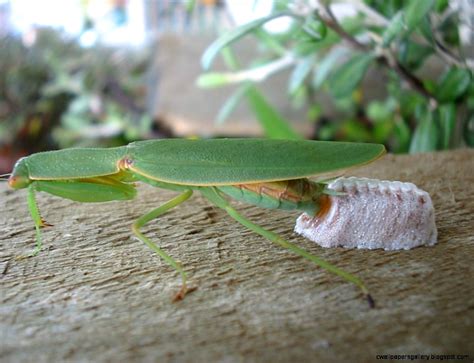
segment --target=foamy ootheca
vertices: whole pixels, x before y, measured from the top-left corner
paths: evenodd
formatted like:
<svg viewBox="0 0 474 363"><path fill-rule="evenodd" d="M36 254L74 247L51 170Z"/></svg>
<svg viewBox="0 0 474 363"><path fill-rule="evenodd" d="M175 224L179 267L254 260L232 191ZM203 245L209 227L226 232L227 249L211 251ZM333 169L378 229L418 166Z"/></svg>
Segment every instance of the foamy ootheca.
<svg viewBox="0 0 474 363"><path fill-rule="evenodd" d="M328 190L336 195L329 195L329 206L324 212L314 218L304 213L296 221L295 232L300 234L324 247L333 247L340 246L350 248L380 249L390 250L409 249L423 245L434 245L437 240L437 231L435 223L434 208L429 194L412 183L407 183L396 181L383 181L372 179L351 177L337 179L328 185Z"/></svg>

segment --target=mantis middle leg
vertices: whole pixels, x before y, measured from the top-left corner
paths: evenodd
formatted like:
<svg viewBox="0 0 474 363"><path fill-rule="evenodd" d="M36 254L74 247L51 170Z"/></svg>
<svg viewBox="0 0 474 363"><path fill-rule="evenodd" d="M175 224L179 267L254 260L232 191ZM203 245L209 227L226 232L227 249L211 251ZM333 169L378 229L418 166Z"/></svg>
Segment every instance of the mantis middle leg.
<svg viewBox="0 0 474 363"><path fill-rule="evenodd" d="M192 190L186 190L185 192L174 198L166 203L138 218L132 226L132 230L136 237L143 242L163 259L180 273L182 280L182 286L180 290L175 296L174 301L181 300L185 296L188 291L186 284L186 273L180 264L154 243L151 240L141 233L140 229L150 221L158 217L174 207L182 203L191 197L192 193Z"/></svg>

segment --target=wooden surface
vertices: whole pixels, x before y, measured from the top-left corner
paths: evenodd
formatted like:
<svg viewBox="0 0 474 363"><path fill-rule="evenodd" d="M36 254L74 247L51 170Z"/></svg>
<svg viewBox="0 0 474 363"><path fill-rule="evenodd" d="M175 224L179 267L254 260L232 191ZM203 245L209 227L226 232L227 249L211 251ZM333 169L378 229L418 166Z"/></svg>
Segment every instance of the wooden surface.
<svg viewBox="0 0 474 363"><path fill-rule="evenodd" d="M198 195L147 227L145 232L183 263L197 289L180 302L171 304L171 297L179 287L179 276L132 236L129 225L138 216L170 198L174 194L142 185L136 201L98 204L81 204L41 194L38 199L44 218L55 226L44 230L44 250L36 257L18 261L14 257L32 250L34 231L27 209L25 191L9 191L4 183L0 187L0 285L1 362L124 361L163 362L375 362L378 354L470 354L469 363L474 359L474 247L473 226L474 198L474 150L459 150L413 156L388 156L371 165L355 171L353 175L413 182L430 193L434 202L439 236L437 245L400 252L324 249L292 233L297 214L239 205L239 210L252 219L316 254L364 279L375 297L378 306L371 310L354 286L273 245L239 225Z"/></svg>

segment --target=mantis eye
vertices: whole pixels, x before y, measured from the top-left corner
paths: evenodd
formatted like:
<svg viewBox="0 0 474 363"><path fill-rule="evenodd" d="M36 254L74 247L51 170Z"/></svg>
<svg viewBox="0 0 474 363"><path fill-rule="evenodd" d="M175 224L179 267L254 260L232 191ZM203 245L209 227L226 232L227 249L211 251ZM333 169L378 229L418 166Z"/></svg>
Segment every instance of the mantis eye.
<svg viewBox="0 0 474 363"><path fill-rule="evenodd" d="M20 176L13 176L13 175L8 179L8 183L11 188L15 189L19 189L26 188L31 182L29 178L28 177Z"/></svg>

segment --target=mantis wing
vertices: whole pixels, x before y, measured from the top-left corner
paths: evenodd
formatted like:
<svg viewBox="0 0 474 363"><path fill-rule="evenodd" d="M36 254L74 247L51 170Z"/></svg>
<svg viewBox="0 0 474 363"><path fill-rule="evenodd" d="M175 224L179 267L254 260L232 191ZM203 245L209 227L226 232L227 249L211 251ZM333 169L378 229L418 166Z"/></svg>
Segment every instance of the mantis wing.
<svg viewBox="0 0 474 363"><path fill-rule="evenodd" d="M130 169L149 178L169 183L194 186L225 185L296 179L365 164L377 159L385 152L384 145L375 144L337 142L258 139L218 139L202 140L168 139L139 142L129 144L127 154L132 162Z"/></svg>

